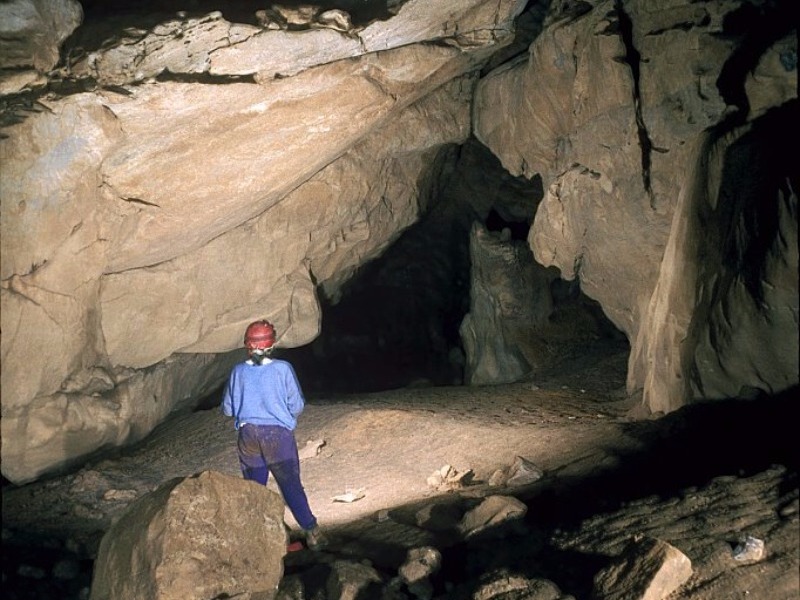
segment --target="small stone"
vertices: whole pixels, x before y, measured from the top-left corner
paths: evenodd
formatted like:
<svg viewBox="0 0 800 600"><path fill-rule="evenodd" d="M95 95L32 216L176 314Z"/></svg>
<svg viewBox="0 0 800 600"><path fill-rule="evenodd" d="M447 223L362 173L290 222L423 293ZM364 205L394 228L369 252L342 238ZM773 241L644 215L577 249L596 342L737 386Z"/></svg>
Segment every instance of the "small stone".
<svg viewBox="0 0 800 600"><path fill-rule="evenodd" d="M517 456L509 471L509 476L506 484L510 486L520 486L532 483L542 478L544 474L543 470L532 462L522 457Z"/></svg>
<svg viewBox="0 0 800 600"><path fill-rule="evenodd" d="M404 581L409 584L418 582L429 577L438 571L441 565L441 554L436 548L428 546L426 547L413 548L408 551L406 560L401 566L399 570L399 574Z"/></svg>
<svg viewBox="0 0 800 600"><path fill-rule="evenodd" d="M380 523L380 522L384 522L390 519L389 510L387 509L383 509L379 511L378 511L376 515L376 521Z"/></svg>
<svg viewBox="0 0 800 600"><path fill-rule="evenodd" d="M765 546L764 541L749 535L747 535L733 550L733 558L738 561L745 562L757 562L763 559L765 552Z"/></svg>
<svg viewBox="0 0 800 600"><path fill-rule="evenodd" d="M315 457L319 455L322 449L326 444L325 440L321 439L316 440L308 440L305 446L299 450L299 459L302 460Z"/></svg>
<svg viewBox="0 0 800 600"><path fill-rule="evenodd" d="M497 495L487 497L477 506L466 513L459 525L459 529L466 539L508 523L521 520L527 512L527 506L516 498L509 496L502 496Z"/></svg>
<svg viewBox="0 0 800 600"><path fill-rule="evenodd" d="M134 501L137 497L137 491L130 489L119 490L117 489L109 489L103 494L102 499L108 501Z"/></svg>
<svg viewBox="0 0 800 600"><path fill-rule="evenodd" d="M334 502L351 503L359 500L365 497L365 490L362 488L355 490L349 490L342 494L333 497L332 500Z"/></svg>
<svg viewBox="0 0 800 600"><path fill-rule="evenodd" d="M508 475L505 471L498 469L493 472L488 481L488 484L493 487L499 487L505 485L508 479Z"/></svg>

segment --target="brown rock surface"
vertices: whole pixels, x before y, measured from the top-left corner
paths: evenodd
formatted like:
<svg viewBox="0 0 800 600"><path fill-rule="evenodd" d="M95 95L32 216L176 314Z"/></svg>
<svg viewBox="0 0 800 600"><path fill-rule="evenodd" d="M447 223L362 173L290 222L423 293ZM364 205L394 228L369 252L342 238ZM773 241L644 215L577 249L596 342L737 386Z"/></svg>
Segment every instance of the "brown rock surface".
<svg viewBox="0 0 800 600"><path fill-rule="evenodd" d="M281 346L309 344L319 332L320 318L315 286L320 282L331 296L363 261L376 256L418 217L422 182L439 147L467 139L474 73L491 53L511 40L511 20L520 9L520 2L489 3L464 2L433 29L418 29L431 8L425 3L409 3L398 17L369 29L377 48L340 61L327 56L315 37L293 34L321 52L313 65L299 65L295 77L269 79L158 79L158 64L176 74L203 74L222 30L227 44L237 45L247 37L246 27L227 23L217 14L185 22L173 17L149 30L129 28L75 66L74 76L87 84L79 93L39 95L32 103L13 104L2 140L2 241L3 475L20 483L64 467L97 449L136 441L188 398L200 399L207 382L221 383L228 359L209 369L209 359L240 346L241 328L254 318L270 317L282 333ZM430 34L449 43L424 43ZM148 71L138 78L132 63ZM151 63L138 53L153 51ZM87 77L100 85L92 90Z"/></svg>
<svg viewBox="0 0 800 600"><path fill-rule="evenodd" d="M164 600L196 600L258 592L274 593L283 575L283 557L286 551L286 535L282 520L284 507L281 496L260 485L214 471L206 471L192 477L176 479L165 483L132 503L106 533L99 546L90 599L95 600L134 600L145 598Z"/></svg>
<svg viewBox="0 0 800 600"><path fill-rule="evenodd" d="M80 3L73 0L39 0L35 1L15 0L0 4L0 95L16 93L32 85L43 85L46 81L46 74L55 67L59 60L59 50L62 43L82 22L83 12Z"/></svg>
<svg viewBox="0 0 800 600"><path fill-rule="evenodd" d="M750 388L777 391L798 380L796 344L786 347L778 330L797 330L797 319L783 317L797 312L796 244L789 242L786 253L775 248L796 237L796 189L785 152L771 153L761 140L782 138L769 120L796 121L796 89L796 51L783 36L785 14L779 9L772 24L762 23L768 34L737 43L724 34L749 12L739 4L707 6L661 2L602 2L553 6L541 34L531 44L528 55L500 67L482 79L476 92L475 131L512 174L542 177L545 193L528 238L536 259L545 266L557 266L565 279L579 279L582 291L601 304L606 315L632 341L628 391L643 394L643 408L650 412L667 412L699 398L733 397ZM744 284L751 269L764 273L769 285ZM766 223L760 235L737 221ZM745 267L737 257L746 255L759 264ZM755 71L752 75L739 69L747 62ZM770 261L780 253L781 268ZM776 328L767 323L772 320L784 323Z"/></svg>

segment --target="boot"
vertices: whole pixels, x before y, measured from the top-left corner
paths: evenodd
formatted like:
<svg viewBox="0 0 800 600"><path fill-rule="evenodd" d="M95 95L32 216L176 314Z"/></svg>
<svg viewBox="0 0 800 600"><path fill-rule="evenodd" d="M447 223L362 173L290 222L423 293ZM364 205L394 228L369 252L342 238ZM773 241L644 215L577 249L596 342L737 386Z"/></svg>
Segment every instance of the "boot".
<svg viewBox="0 0 800 600"><path fill-rule="evenodd" d="M316 551L322 550L328 545L328 541L326 537L319 528L319 526L315 526L313 529L306 531L306 543L309 549Z"/></svg>

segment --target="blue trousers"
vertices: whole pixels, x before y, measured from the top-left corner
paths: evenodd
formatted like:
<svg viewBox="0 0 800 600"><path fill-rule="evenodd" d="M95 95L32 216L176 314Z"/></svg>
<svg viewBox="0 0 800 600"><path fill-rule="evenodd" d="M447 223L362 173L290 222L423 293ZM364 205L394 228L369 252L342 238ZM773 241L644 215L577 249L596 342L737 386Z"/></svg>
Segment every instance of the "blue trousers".
<svg viewBox="0 0 800 600"><path fill-rule="evenodd" d="M241 468L244 479L255 481L263 485L267 484L269 473L272 473L287 505L301 528L305 530L313 529L317 525L317 521L310 509L305 491L302 485L300 475L300 464L297 447L293 432L281 426L244 424L240 427L238 437L238 454Z"/></svg>

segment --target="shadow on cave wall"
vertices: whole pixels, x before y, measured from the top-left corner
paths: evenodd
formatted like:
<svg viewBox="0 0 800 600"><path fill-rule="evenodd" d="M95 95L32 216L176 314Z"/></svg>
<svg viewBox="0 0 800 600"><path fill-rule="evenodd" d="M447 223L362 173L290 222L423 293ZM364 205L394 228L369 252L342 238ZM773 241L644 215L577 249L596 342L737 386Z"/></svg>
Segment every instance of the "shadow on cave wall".
<svg viewBox="0 0 800 600"><path fill-rule="evenodd" d="M278 351L277 355L293 363L306 394L371 392L410 386L461 385L464 381L465 354L458 328L470 308L470 229L476 220L493 233L506 229L506 236L517 243L524 243L543 193L540 180L512 177L489 150L473 138L463 146L444 148L421 194L428 208L418 222L404 232L380 257L363 266L343 288L340 297L332 300L321 294L322 328L320 336L306 347ZM612 342L616 351L623 336L607 319L598 304L581 293L578 281L570 282L554 277L549 285L554 307L545 333L553 339L541 341L548 346L554 361L580 351L588 339Z"/></svg>

